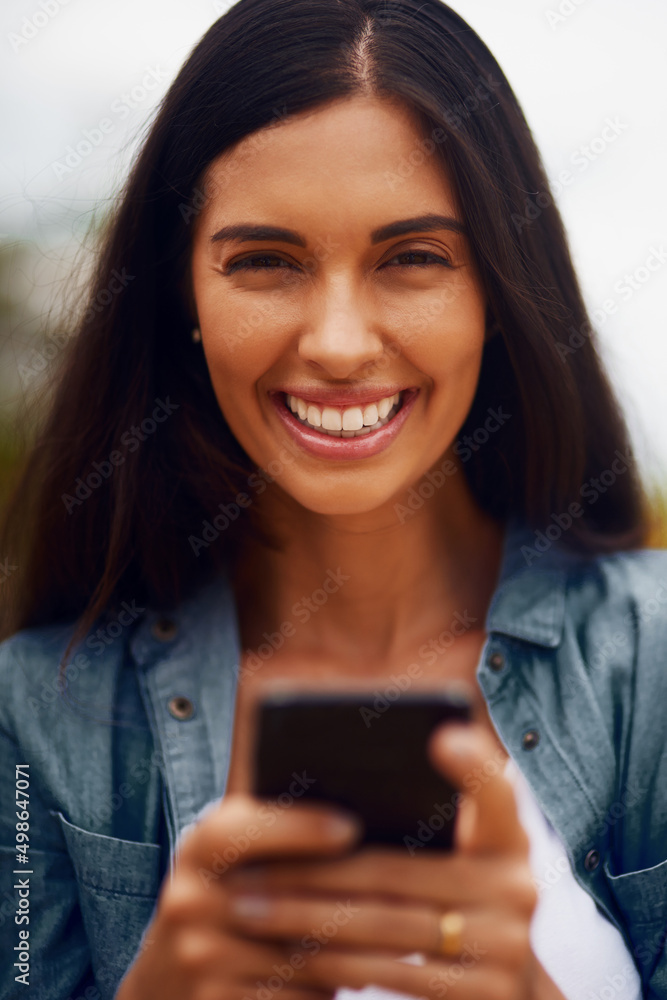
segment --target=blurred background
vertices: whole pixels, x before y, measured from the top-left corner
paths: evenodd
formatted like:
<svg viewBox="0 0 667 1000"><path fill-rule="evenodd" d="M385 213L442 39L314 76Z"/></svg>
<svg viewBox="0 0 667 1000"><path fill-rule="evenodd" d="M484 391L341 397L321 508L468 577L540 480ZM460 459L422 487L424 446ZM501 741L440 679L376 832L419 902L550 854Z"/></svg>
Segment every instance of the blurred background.
<svg viewBox="0 0 667 1000"><path fill-rule="evenodd" d="M665 302L667 298L667 202L664 178L667 149L664 42L667 32L667 4L662 0L453 0L451 6L473 26L497 57L521 103L538 144L564 220L587 303L599 333L604 358L627 415L637 454L655 508L654 544L667 545L667 439ZM157 105L193 46L212 22L232 5L222 0L3 0L0 16L0 83L3 127L0 139L0 484L6 485L26 443L16 431L25 402L45 391L50 366L66 341L65 308L74 305L93 263L97 238Z"/></svg>

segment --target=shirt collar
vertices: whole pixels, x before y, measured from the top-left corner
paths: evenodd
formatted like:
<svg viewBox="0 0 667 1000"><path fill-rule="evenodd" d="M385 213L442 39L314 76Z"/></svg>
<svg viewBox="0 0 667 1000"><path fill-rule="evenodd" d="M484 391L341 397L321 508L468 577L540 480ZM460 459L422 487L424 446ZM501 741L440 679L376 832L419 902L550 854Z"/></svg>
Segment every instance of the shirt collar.
<svg viewBox="0 0 667 1000"><path fill-rule="evenodd" d="M487 634L494 632L548 647L556 647L561 643L565 613L566 580L568 568L583 558L580 554L561 548L557 539L552 543L544 533L533 530L518 516L512 516L506 523L498 581L486 614L485 627ZM199 636L199 648L205 632L210 629L217 639L211 645L238 657L240 650L235 598L226 567L215 578L184 601L181 607L172 614L186 630ZM151 610L147 620L139 630L133 642L133 651L139 664L146 665L160 655L153 638L149 636L148 629L154 627L156 618L163 617L159 611Z"/></svg>
<svg viewBox="0 0 667 1000"><path fill-rule="evenodd" d="M533 530L517 515L507 521L500 571L496 588L488 609L485 624L486 633L495 632L555 649L561 643L565 614L565 597L568 568L581 560L583 555L562 548L558 543L562 532L554 522L553 541L543 532Z"/></svg>

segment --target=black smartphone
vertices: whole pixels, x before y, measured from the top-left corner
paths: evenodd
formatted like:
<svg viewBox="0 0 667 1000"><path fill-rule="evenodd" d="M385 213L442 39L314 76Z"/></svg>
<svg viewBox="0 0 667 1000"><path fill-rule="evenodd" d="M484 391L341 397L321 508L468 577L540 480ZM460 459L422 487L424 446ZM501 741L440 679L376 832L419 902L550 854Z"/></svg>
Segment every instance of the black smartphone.
<svg viewBox="0 0 667 1000"><path fill-rule="evenodd" d="M459 791L432 767L425 750L431 732L446 721L470 722L471 704L467 694L459 689L403 692L393 701L378 698L378 691L274 691L263 695L256 705L256 738L250 776L255 796L275 800L279 806L306 799L324 800L358 814L365 826L359 844L383 844L404 846L413 853L422 848L452 849Z"/></svg>

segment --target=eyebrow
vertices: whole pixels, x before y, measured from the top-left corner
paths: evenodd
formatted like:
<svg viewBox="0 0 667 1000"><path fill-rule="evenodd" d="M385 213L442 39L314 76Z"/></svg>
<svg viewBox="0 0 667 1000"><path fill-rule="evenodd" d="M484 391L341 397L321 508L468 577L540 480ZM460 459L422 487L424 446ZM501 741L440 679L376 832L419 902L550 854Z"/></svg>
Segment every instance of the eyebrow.
<svg viewBox="0 0 667 1000"><path fill-rule="evenodd" d="M417 231L431 231L443 229L463 235L468 234L465 225L453 217L431 213L417 217L395 221L372 231L371 236L371 243L376 244L398 236ZM239 242L272 240L284 242L303 247L307 247L307 242L303 236L295 231L279 227L255 224L237 224L220 228L211 238L211 242Z"/></svg>

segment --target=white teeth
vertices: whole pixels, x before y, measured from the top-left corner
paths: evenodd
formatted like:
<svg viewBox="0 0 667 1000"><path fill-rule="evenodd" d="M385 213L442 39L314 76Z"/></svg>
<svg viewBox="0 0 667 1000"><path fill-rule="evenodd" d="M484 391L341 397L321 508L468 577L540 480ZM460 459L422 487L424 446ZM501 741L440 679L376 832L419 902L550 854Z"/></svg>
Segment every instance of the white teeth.
<svg viewBox="0 0 667 1000"><path fill-rule="evenodd" d="M325 429L331 431L338 431L342 430L342 415L339 411L330 407L326 407L322 410L321 419L321 426Z"/></svg>
<svg viewBox="0 0 667 1000"><path fill-rule="evenodd" d="M364 409L363 416L363 424L366 426L371 426L377 422L379 418L378 413L378 407L374 404L370 404Z"/></svg>
<svg viewBox="0 0 667 1000"><path fill-rule="evenodd" d="M286 394L286 402L288 407L304 425L319 429L328 435L347 438L362 436L378 429L388 423L400 408L401 396L400 392L363 407L353 406L342 410L329 406L320 407L306 402L298 397Z"/></svg>
<svg viewBox="0 0 667 1000"><path fill-rule="evenodd" d="M393 404L393 397L389 398L386 398L380 401L378 405L378 415L379 419L385 418L388 414Z"/></svg>
<svg viewBox="0 0 667 1000"><path fill-rule="evenodd" d="M362 410L359 408L353 408L344 411L342 417L342 427L344 431L356 431L361 429L364 425Z"/></svg>
<svg viewBox="0 0 667 1000"><path fill-rule="evenodd" d="M307 407L307 422L314 427L320 427L322 424L322 417L320 412L318 408L312 405Z"/></svg>

